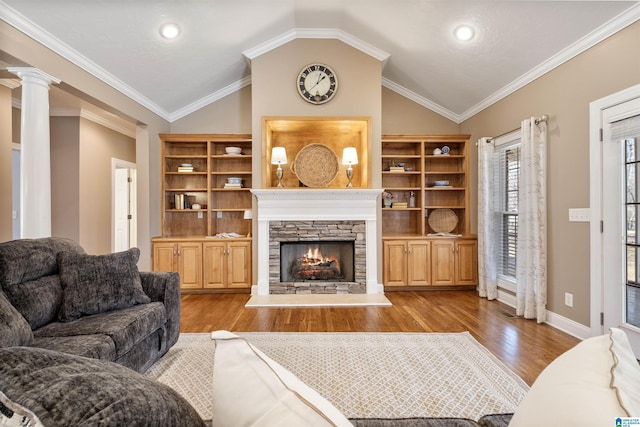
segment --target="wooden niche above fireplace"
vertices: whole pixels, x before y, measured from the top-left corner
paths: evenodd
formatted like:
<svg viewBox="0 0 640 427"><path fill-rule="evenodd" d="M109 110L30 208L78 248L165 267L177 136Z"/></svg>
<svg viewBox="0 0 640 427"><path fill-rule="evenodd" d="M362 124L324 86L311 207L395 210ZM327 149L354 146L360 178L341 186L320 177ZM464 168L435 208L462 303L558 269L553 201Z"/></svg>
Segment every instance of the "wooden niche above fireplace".
<svg viewBox="0 0 640 427"><path fill-rule="evenodd" d="M348 181L346 173L347 165L342 164L343 149L347 147L355 147L358 155L358 163L352 166L353 170L352 185L357 188L368 188L370 181L370 167L371 163L370 152L370 118L366 117L264 117L262 126L263 142L263 160L262 171L264 188L276 187L278 182L276 174L277 166L271 164L272 147L285 147L288 163L282 166L284 172L282 181L285 187L290 188L305 187L292 170L292 166L298 154L303 148L312 144L321 144L329 148L337 157L339 170L334 179L325 186L319 186L315 188L346 188Z"/></svg>

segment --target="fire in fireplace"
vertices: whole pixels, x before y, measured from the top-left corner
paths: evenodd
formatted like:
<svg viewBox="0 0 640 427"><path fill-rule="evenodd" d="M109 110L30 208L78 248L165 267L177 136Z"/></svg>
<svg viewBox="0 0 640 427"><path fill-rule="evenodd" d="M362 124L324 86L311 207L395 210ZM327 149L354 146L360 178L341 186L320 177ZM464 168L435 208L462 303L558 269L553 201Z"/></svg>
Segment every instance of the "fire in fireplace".
<svg viewBox="0 0 640 427"><path fill-rule="evenodd" d="M354 282L354 241L299 241L297 242L281 242L280 251L280 282L286 282L317 281Z"/></svg>

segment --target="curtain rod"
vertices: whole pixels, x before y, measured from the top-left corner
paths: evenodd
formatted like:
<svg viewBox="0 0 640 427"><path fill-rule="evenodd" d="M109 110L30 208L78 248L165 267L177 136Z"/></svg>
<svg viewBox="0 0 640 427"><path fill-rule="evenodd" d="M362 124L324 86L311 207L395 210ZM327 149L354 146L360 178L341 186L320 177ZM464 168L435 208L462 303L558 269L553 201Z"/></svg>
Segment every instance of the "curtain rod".
<svg viewBox="0 0 640 427"><path fill-rule="evenodd" d="M520 127L513 129L503 133L497 136L488 138L486 142L489 143L496 139L521 129ZM538 118L534 118L534 121L535 125L538 125L542 122L547 122L549 117L545 114Z"/></svg>
<svg viewBox="0 0 640 427"><path fill-rule="evenodd" d="M542 122L547 122L549 117L545 114L546 115L543 115L539 118L535 118L534 121L535 124L538 125Z"/></svg>

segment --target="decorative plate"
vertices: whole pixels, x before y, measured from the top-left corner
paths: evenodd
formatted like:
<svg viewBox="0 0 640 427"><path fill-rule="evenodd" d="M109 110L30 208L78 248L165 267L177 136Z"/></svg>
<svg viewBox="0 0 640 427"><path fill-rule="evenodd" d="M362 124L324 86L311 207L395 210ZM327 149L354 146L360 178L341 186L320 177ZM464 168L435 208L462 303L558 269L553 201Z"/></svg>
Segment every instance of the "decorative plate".
<svg viewBox="0 0 640 427"><path fill-rule="evenodd" d="M429 214L428 221L429 226L437 233L448 233L454 230L458 223L458 218L454 211L450 209L446 208L440 209L435 209Z"/></svg>
<svg viewBox="0 0 640 427"><path fill-rule="evenodd" d="M291 170L303 184L309 187L327 187L335 178L339 171L339 163L338 158L334 151L326 145L315 143L304 147L298 152L294 161L291 165Z"/></svg>
<svg viewBox="0 0 640 427"><path fill-rule="evenodd" d="M450 147L446 146L443 146L441 150L441 153L445 155L449 154L450 152Z"/></svg>

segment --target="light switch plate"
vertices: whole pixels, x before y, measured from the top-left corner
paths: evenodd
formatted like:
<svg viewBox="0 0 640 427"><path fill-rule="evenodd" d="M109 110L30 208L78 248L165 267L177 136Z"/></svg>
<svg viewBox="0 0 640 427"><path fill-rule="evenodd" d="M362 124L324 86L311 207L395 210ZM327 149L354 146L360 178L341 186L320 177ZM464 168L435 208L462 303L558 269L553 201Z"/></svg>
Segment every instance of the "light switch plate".
<svg viewBox="0 0 640 427"><path fill-rule="evenodd" d="M591 218L590 213L590 208L574 208L569 210L569 222L590 222Z"/></svg>

